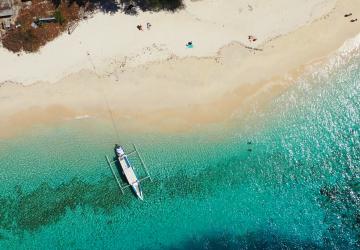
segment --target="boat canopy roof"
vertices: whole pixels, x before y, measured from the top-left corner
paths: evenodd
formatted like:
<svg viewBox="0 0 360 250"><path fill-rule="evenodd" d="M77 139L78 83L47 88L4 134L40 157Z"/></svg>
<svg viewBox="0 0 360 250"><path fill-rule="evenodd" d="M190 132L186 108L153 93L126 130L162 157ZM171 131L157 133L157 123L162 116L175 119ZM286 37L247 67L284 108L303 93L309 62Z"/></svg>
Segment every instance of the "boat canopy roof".
<svg viewBox="0 0 360 250"><path fill-rule="evenodd" d="M116 149L117 154L120 155L124 155L125 153L122 147L120 146L119 145Z"/></svg>

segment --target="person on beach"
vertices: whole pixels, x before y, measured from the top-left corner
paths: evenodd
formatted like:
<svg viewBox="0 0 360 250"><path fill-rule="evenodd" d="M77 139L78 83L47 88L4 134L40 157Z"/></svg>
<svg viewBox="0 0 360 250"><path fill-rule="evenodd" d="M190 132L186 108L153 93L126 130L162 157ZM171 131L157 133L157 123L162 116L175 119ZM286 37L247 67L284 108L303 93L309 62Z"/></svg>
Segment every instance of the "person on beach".
<svg viewBox="0 0 360 250"><path fill-rule="evenodd" d="M137 25L137 29L140 31L142 31L142 25Z"/></svg>
<svg viewBox="0 0 360 250"><path fill-rule="evenodd" d="M347 13L349 14L345 14L344 17L348 17L352 15L352 13Z"/></svg>
<svg viewBox="0 0 360 250"><path fill-rule="evenodd" d="M254 37L255 36L249 35L248 38L249 42L254 42L258 39Z"/></svg>
<svg viewBox="0 0 360 250"><path fill-rule="evenodd" d="M356 19L351 19L350 22L357 22L358 21L357 17Z"/></svg>
<svg viewBox="0 0 360 250"><path fill-rule="evenodd" d="M147 25L147 30L150 30L151 26L152 26L151 23L148 22Z"/></svg>

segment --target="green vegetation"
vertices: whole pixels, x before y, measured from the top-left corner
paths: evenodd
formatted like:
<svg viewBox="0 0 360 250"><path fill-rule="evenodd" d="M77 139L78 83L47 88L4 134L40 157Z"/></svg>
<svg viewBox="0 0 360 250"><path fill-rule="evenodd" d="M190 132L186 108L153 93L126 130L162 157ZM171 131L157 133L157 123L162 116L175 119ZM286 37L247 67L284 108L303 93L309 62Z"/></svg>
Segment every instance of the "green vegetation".
<svg viewBox="0 0 360 250"><path fill-rule="evenodd" d="M107 13L115 13L119 11L132 15L136 15L138 9L145 11L159 11L164 10L173 12L183 7L183 0L119 0L120 4L115 0L32 0L32 5L25 8L21 8L15 22L21 24L21 26L8 30L3 36L1 41L4 47L13 52L21 52L19 51L33 52L37 51L43 45L52 40L67 29L70 23L76 22L80 20L79 12L82 7L85 12L90 12L97 10ZM33 27L34 18L39 17L47 17L53 12L56 22L35 22L39 27ZM37 7L41 4L41 8Z"/></svg>
<svg viewBox="0 0 360 250"><path fill-rule="evenodd" d="M65 19L60 10L58 10L60 9L56 10L54 16L58 24L59 23L61 26L65 21Z"/></svg>

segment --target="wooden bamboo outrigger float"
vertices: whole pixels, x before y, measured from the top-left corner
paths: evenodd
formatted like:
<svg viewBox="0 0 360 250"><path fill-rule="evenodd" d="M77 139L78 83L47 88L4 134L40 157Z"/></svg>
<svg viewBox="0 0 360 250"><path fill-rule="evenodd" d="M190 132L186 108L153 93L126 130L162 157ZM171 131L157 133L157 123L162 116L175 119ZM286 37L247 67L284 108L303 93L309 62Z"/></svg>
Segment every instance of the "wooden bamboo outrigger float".
<svg viewBox="0 0 360 250"><path fill-rule="evenodd" d="M107 155L106 160L117 183L122 193L124 194L124 190L130 186L139 199L143 200L143 195L141 187L140 182L149 178L151 182L152 179L147 168L145 163L135 145L133 143L134 150L127 154L126 154L121 146L117 145L115 147L115 151L117 156L117 160L110 161ZM131 165L127 157L133 154L137 154L140 160L141 164L145 171L147 175L144 177L139 179L136 175L135 170ZM122 185L121 182L117 176L115 171L113 167L117 161L120 165L122 172L128 183L128 185Z"/></svg>

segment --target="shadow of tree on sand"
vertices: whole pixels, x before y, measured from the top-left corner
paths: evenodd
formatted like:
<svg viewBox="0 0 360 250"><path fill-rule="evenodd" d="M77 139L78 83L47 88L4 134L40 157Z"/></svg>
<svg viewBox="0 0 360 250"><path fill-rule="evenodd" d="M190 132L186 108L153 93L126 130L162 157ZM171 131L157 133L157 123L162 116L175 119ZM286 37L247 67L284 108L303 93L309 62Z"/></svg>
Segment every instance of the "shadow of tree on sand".
<svg viewBox="0 0 360 250"><path fill-rule="evenodd" d="M125 14L136 15L138 9L145 11L161 11L161 10L174 12L184 7L183 0L68 0L67 3L69 6L75 3L81 7L85 7L85 10L99 10L105 13L112 14L122 10ZM62 0L51 0L57 8L62 2Z"/></svg>

